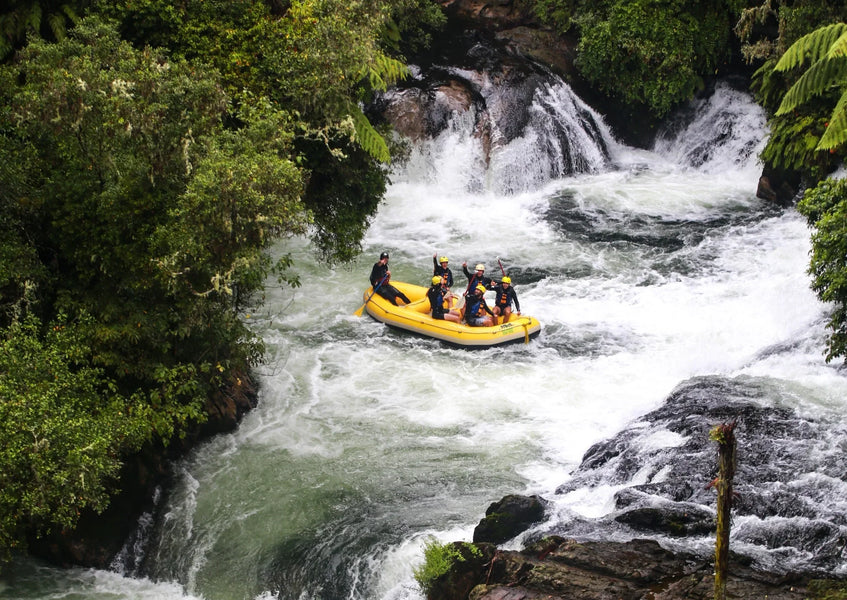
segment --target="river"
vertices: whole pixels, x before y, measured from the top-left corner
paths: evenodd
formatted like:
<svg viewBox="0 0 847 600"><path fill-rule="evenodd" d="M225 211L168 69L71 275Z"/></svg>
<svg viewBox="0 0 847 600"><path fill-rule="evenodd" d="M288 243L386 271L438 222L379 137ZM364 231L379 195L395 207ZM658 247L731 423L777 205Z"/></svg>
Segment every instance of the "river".
<svg viewBox="0 0 847 600"><path fill-rule="evenodd" d="M176 487L140 525L138 543L109 570L58 569L33 561L18 561L0 582L0 597L11 599L235 599L420 600L412 574L427 539L468 540L488 505L509 493L539 494L552 502L551 520L600 518L611 511L612 485L577 486L562 494L556 488L570 480L588 449L630 427L659 406L682 383L701 376L764 378L791 392L780 401L801 414L831 418L842 435L847 383L843 370L823 360L826 309L808 288L809 229L794 209L775 209L754 196L760 169L756 157L766 134L764 116L746 95L723 87L693 109L696 116L648 151L623 146L607 136L608 157L592 153L579 174L557 174L538 128L494 153L489 165L482 165L479 144L460 120L433 142L415 147L409 162L395 173L388 194L366 236L362 258L354 265L334 267L319 263L307 241L281 242L274 252L292 252L304 285L296 290L269 285L265 303L244 315L267 342L267 362L259 368L260 402L234 433L211 439L178 465ZM448 256L459 287L462 262L486 264L488 275L501 276L500 264L515 283L523 312L538 317L544 330L530 343L478 351L456 349L390 329L366 316L356 317L371 266L381 251L389 251L392 279L424 283L431 277L432 254ZM656 434L651 444L675 446L680 440ZM751 548L765 559L771 548Z"/></svg>

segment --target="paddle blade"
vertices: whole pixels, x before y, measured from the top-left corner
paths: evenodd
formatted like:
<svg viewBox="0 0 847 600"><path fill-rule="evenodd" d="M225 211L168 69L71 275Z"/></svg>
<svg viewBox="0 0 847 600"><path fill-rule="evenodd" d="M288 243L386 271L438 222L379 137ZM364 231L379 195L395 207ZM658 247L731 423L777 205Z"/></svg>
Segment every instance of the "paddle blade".
<svg viewBox="0 0 847 600"><path fill-rule="evenodd" d="M355 315L353 316L361 317L363 313L364 308L367 303L365 303L357 310L353 313Z"/></svg>

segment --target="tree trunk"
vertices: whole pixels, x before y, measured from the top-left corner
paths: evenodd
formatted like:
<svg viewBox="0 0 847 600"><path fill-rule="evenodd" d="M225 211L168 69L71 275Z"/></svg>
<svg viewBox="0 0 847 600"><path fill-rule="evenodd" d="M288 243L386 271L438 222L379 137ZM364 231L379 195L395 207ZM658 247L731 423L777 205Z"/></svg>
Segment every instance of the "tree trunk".
<svg viewBox="0 0 847 600"><path fill-rule="evenodd" d="M715 550L715 577L714 596L715 600L726 600L726 585L729 551L729 543L731 523L731 511L736 458L736 439L734 433L736 422L716 426L710 433L710 438L718 443L719 474L715 483L717 491L717 526Z"/></svg>

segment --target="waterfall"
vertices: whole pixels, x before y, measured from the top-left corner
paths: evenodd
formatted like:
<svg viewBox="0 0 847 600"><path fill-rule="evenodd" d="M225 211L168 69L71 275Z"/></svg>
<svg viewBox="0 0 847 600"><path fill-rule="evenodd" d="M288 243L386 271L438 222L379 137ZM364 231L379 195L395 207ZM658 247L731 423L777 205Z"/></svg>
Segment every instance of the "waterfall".
<svg viewBox="0 0 847 600"><path fill-rule="evenodd" d="M548 521L512 543L549 531L585 538L652 536L668 547L708 554L712 540L700 531L686 538L641 530L630 509L654 506L708 516L709 444L701 437L716 420L741 415L746 453L739 453L739 480L750 502L737 506L732 545L759 566L843 574L844 520L847 379L822 356L827 310L808 288L808 228L797 212L769 207L756 198L756 153L765 135L763 116L748 97L723 87L685 111L652 151L618 145L595 114L559 81L534 86L516 127L499 120L507 111L490 83L478 87L485 106L451 113L447 127L413 146L408 162L396 166L387 196L364 241L364 254L354 266L334 268L317 263L307 240L285 240L273 251L292 255L304 285L296 290L269 285L265 303L251 308L248 320L265 341L268 361L259 368L260 402L235 432L209 440L176 466L172 487L144 532L145 546L131 560L133 577L106 571L60 570L22 561L0 591L6 597L269 599L422 600L412 575L427 540L468 540L488 505L509 493L536 493L552 502ZM460 283L462 262L483 263L498 277L500 262L512 278L523 310L541 320L543 333L529 344L469 352L390 329L366 317L356 318L371 265L382 250L391 252L392 279L421 283L431 276L432 254L446 255ZM477 134L482 116L497 132L489 148Z"/></svg>

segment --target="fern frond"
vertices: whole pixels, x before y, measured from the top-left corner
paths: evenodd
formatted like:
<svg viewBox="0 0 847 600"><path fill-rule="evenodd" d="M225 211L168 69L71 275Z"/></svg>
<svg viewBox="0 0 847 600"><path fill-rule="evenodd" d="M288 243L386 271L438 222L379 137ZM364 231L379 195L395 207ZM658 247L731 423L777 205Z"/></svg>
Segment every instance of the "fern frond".
<svg viewBox="0 0 847 600"><path fill-rule="evenodd" d="M821 94L829 89L843 85L847 77L847 56L818 60L795 82L786 94L775 115L781 115L791 111L798 106L806 102L813 97Z"/></svg>
<svg viewBox="0 0 847 600"><path fill-rule="evenodd" d="M370 86L373 90L385 91L388 86L406 78L410 74L410 70L403 62L384 55L377 55L372 62L365 66L362 71L361 77L367 78Z"/></svg>
<svg viewBox="0 0 847 600"><path fill-rule="evenodd" d="M789 47L780 59L775 67L776 71L785 71L803 65L806 59L813 63L826 56L830 49L847 30L847 23L836 23L831 25L818 29L800 38Z"/></svg>
<svg viewBox="0 0 847 600"><path fill-rule="evenodd" d="M72 6L65 4L61 6L61 10L73 25L77 25L81 19Z"/></svg>
<svg viewBox="0 0 847 600"><path fill-rule="evenodd" d="M37 2L31 6L29 13L24 15L24 23L29 29L36 33L40 31L42 20L42 6Z"/></svg>
<svg viewBox="0 0 847 600"><path fill-rule="evenodd" d="M816 148L818 150L829 150L837 147L843 144L847 141L847 89L839 99L832 114L827 128L824 134L821 138Z"/></svg>
<svg viewBox="0 0 847 600"><path fill-rule="evenodd" d="M50 13L47 17L47 22L56 40L62 41L66 37L67 31L64 18L61 13Z"/></svg>
<svg viewBox="0 0 847 600"><path fill-rule="evenodd" d="M349 111L352 118L356 135L356 140L363 150L373 157L381 162L386 163L390 162L390 155L386 141L376 130L358 106L351 105Z"/></svg>
<svg viewBox="0 0 847 600"><path fill-rule="evenodd" d="M830 47L825 58L829 59L847 55L847 31L845 31Z"/></svg>

